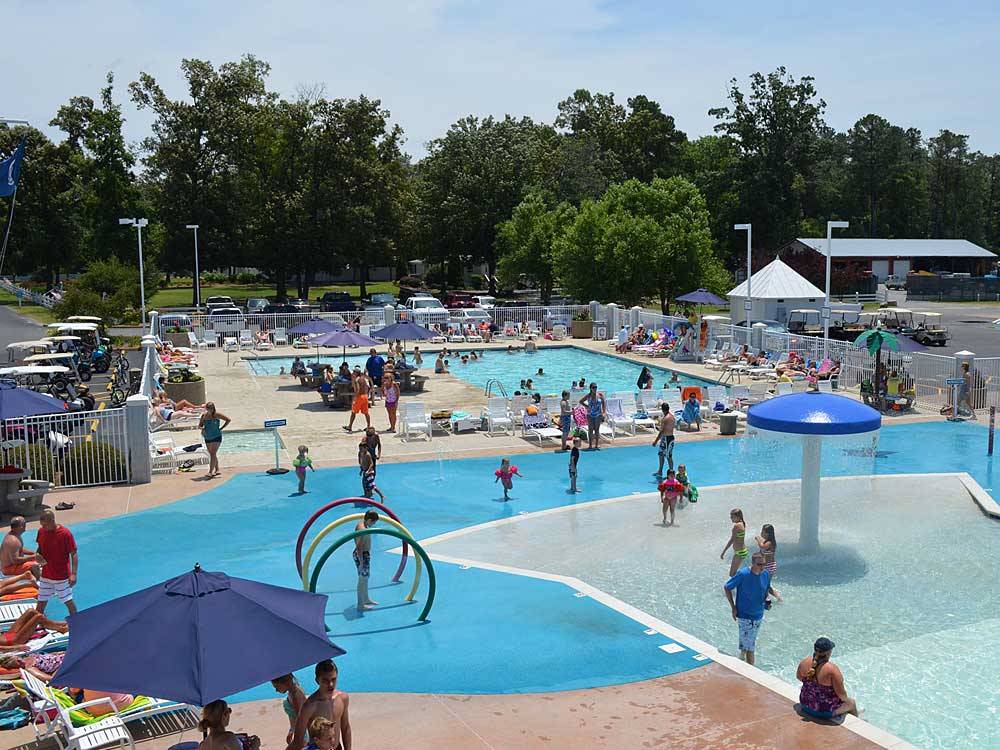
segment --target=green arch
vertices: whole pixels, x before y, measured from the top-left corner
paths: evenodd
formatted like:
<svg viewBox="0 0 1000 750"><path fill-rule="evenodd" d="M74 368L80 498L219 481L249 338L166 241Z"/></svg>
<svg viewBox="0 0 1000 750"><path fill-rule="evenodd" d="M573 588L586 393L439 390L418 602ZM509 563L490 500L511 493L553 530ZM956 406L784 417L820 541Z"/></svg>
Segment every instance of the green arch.
<svg viewBox="0 0 1000 750"><path fill-rule="evenodd" d="M428 575L429 590L426 604L418 617L418 621L425 621L433 604L436 590L436 579L431 560L423 548L410 537L394 529L374 528L369 528L352 532L339 539L324 552L317 562L312 574L309 584L309 591L315 593L316 587L320 573L326 562L335 551L348 542L362 536L368 536L377 534L391 536L409 544L424 562Z"/></svg>

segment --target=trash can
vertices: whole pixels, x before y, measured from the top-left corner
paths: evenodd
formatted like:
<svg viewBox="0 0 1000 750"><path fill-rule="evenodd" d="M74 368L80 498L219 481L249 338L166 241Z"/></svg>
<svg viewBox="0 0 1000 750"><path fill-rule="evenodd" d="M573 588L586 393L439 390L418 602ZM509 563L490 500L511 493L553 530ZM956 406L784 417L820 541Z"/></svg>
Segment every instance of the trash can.
<svg viewBox="0 0 1000 750"><path fill-rule="evenodd" d="M737 429L737 417L736 413L724 413L719 415L720 423L720 435L725 435L729 436L736 435Z"/></svg>

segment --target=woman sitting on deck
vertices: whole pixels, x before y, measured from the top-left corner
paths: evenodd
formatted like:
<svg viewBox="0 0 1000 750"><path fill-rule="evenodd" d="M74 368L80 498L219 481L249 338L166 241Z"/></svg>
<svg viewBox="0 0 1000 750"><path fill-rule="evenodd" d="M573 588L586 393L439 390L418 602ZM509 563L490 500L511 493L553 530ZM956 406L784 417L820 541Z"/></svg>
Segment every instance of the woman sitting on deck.
<svg viewBox="0 0 1000 750"><path fill-rule="evenodd" d="M803 711L809 715L818 718L833 718L848 713L858 717L859 713L856 701L846 693L842 672L830 659L831 653L835 645L829 638L821 637L814 642L814 655L801 660L797 670L797 677L802 683L799 700Z"/></svg>

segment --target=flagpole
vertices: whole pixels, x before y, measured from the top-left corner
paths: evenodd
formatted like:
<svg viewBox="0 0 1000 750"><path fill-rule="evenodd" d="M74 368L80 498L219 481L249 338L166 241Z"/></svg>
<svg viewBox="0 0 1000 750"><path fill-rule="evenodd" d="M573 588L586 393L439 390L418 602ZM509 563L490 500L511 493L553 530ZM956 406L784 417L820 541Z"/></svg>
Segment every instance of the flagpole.
<svg viewBox="0 0 1000 750"><path fill-rule="evenodd" d="M2 275L2 270L8 245L10 231L11 227L15 208L17 187L15 186L12 196L12 200L6 228L5 230L2 248L0 248L0 275Z"/></svg>

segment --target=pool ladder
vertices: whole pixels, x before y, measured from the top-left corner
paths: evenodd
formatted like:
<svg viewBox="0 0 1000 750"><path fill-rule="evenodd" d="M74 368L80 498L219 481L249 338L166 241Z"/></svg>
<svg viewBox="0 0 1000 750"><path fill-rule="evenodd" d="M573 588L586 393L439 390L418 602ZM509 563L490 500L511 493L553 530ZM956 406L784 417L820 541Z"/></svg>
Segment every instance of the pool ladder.
<svg viewBox="0 0 1000 750"><path fill-rule="evenodd" d="M499 379L492 378L487 381L485 388L485 395L488 399L492 395L492 391L495 385L498 392L503 395L504 398L509 398L503 384Z"/></svg>

